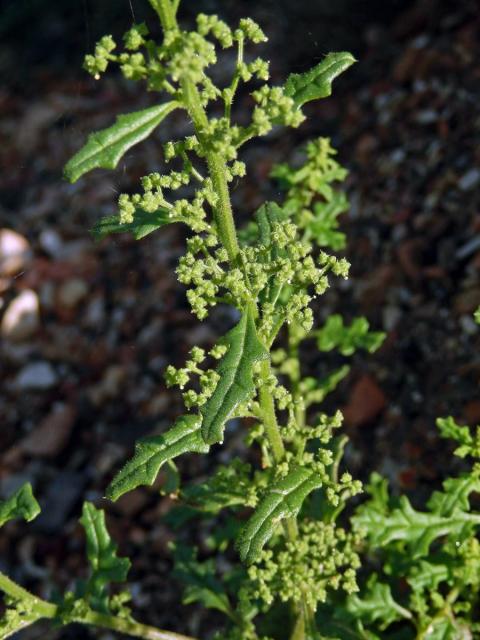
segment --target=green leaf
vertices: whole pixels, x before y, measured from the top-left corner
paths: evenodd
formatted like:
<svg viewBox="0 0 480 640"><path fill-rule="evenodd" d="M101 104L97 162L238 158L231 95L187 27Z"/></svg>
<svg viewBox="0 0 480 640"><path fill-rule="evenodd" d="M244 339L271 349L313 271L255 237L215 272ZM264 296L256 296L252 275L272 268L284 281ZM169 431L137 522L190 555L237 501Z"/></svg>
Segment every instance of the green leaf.
<svg viewBox="0 0 480 640"><path fill-rule="evenodd" d="M376 508L369 508L368 504L359 509L352 520L357 529L367 534L373 546L382 547L394 541L401 541L405 543L412 558L417 558L427 555L432 542L438 538L449 535L460 535L465 529L474 525L480 525L480 515L467 513L457 510L447 517L434 513L424 513L414 509L406 496L401 496L398 508L386 515L381 513Z"/></svg>
<svg viewBox="0 0 480 640"><path fill-rule="evenodd" d="M97 510L91 502L84 502L82 516L80 521L85 531L87 542L87 555L91 569L91 574L86 585L85 598L93 609L106 613L110 610L108 604L109 600L107 588L111 582L120 583L126 580L131 564L127 558L121 558L117 556L117 547L110 537L105 522L105 513L101 510Z"/></svg>
<svg viewBox="0 0 480 640"><path fill-rule="evenodd" d="M480 480L477 474L473 474L464 475L458 478L450 478L443 482L444 492L435 491L431 497L427 504L428 509L433 512L444 517L449 517L454 514L457 510L468 512L470 508L469 499L469 495L474 492L480 493Z"/></svg>
<svg viewBox="0 0 480 640"><path fill-rule="evenodd" d="M368 624L379 621L382 631L396 620L405 619L411 619L412 615L395 601L392 595L390 585L378 582L374 574L374 578L368 586L365 594L362 598L354 594L350 596L347 601L347 609L352 615Z"/></svg>
<svg viewBox="0 0 480 640"><path fill-rule="evenodd" d="M285 92L287 96L291 97L298 107L309 101L330 96L332 91L332 84L333 80L352 65L356 61L352 54L348 52L338 52L336 53L329 53L320 63L310 70L301 74L291 74L288 78L285 87Z"/></svg>
<svg viewBox="0 0 480 640"><path fill-rule="evenodd" d="M338 216L349 209L349 203L345 194L340 191L334 191L330 200L315 203L314 208L314 218L308 222L307 228L315 239L317 245L323 247L328 247L335 251L345 248L346 244L346 238L343 232L338 231Z"/></svg>
<svg viewBox="0 0 480 640"><path fill-rule="evenodd" d="M336 601L332 605L319 603L317 609L315 617L318 628L322 630L319 640L381 640L380 637L372 634L366 635L360 623L360 629L356 629L355 618L345 608L343 604Z"/></svg>
<svg viewBox="0 0 480 640"><path fill-rule="evenodd" d="M322 485L322 481L319 475L310 469L303 467L296 467L290 471L286 477L272 485L265 496L261 501L254 513L243 528L240 534L237 545L242 561L250 564L256 560L267 541L271 538L282 519L294 517L298 514L305 499L311 492Z"/></svg>
<svg viewBox="0 0 480 640"><path fill-rule="evenodd" d="M198 484L192 484L183 490L181 496L189 506L205 513L217 513L226 508L244 506L249 492L252 486L251 471L251 466L236 458L230 460L228 465L219 467L212 476Z"/></svg>
<svg viewBox="0 0 480 640"><path fill-rule="evenodd" d="M163 226L172 222L169 213L167 209L160 209L152 213L147 212L143 210L136 210L134 216L132 223L121 223L118 215L109 216L101 218L95 225L92 230L95 240L99 241L111 234L122 233L131 233L137 241Z"/></svg>
<svg viewBox="0 0 480 640"><path fill-rule="evenodd" d="M107 490L107 497L114 501L127 492L141 485L150 485L154 482L161 467L166 461L188 452L201 453L207 453L209 449L202 437L200 429L200 418L196 416L180 416L173 427L164 434L148 438L137 443L134 457L126 464L114 478Z"/></svg>
<svg viewBox="0 0 480 640"><path fill-rule="evenodd" d="M428 627L428 640L470 640L474 637L468 627L461 625L458 621L452 620L445 612L444 616L439 619L432 620Z"/></svg>
<svg viewBox="0 0 480 640"><path fill-rule="evenodd" d="M0 502L0 526L2 526L7 522L15 518L22 518L28 522L34 519L40 512L40 507L33 495L32 488L30 483L26 483L21 487L9 498L6 501Z"/></svg>
<svg viewBox="0 0 480 640"><path fill-rule="evenodd" d="M424 560L420 560L412 569L407 578L407 581L414 591L422 592L426 589L431 590L438 591L440 583L448 580L453 575L446 557L440 557L439 564Z"/></svg>
<svg viewBox="0 0 480 640"><path fill-rule="evenodd" d="M350 368L347 364L330 373L324 378L320 380L310 377L304 378L301 382L301 390L307 406L316 403L322 403L327 395L334 391L340 382L348 375Z"/></svg>
<svg viewBox="0 0 480 640"><path fill-rule="evenodd" d="M202 562L198 562L196 549L182 545L175 545L174 550L174 575L182 581L186 586L184 593L183 600L183 604L190 604L194 602L200 602L206 608L219 610L229 616L232 616L232 608L228 596L225 592L221 584L215 575L215 565L214 561L210 559Z"/></svg>
<svg viewBox="0 0 480 640"><path fill-rule="evenodd" d="M480 427L477 427L474 438L469 427L464 425L460 425L455 422L454 418L450 416L446 418L439 418L436 423L442 437L452 439L458 442L460 446L453 453L459 457L464 458L469 455L476 458L480 458Z"/></svg>
<svg viewBox="0 0 480 640"><path fill-rule="evenodd" d="M257 336L252 310L248 306L239 322L225 337L228 348L217 369L220 379L212 395L200 411L203 418L201 430L203 438L206 443L211 444L222 441L225 423L230 419L237 406L251 397L255 389L253 378L253 366L256 362L268 358L268 352Z"/></svg>
<svg viewBox="0 0 480 640"><path fill-rule="evenodd" d="M324 327L316 332L317 340L317 345L320 350L325 352L330 351L336 347L342 355L348 356L353 354L357 349L361 348L366 350L371 353L377 349L382 343L385 337L384 332L369 332L369 323L367 319L363 317L355 318L349 327L345 325L342 317L338 314L330 315Z"/></svg>
<svg viewBox="0 0 480 640"><path fill-rule="evenodd" d="M82 175L91 170L97 168L114 169L121 158L129 148L148 137L152 131L156 128L169 113L179 106L177 102L172 101L165 104L155 106L140 111L118 116L114 125L106 129L90 134L84 147L73 156L65 166L64 175L72 183L77 181Z"/></svg>
<svg viewBox="0 0 480 640"><path fill-rule="evenodd" d="M254 214L255 220L258 227L258 239L260 244L266 247L272 247L272 233L276 224L286 219L286 215L280 206L274 202L269 202L264 203Z"/></svg>

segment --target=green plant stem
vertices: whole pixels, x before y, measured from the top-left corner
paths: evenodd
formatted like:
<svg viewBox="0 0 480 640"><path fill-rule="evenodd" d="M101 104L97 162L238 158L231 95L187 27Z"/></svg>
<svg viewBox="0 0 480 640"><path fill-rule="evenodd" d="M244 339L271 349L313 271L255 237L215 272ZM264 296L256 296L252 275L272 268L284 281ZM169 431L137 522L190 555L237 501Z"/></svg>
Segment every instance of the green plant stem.
<svg viewBox="0 0 480 640"><path fill-rule="evenodd" d="M235 265L238 261L239 248L227 180L227 169L226 164L222 156L209 149L204 143L205 138L204 133L208 126L208 118L201 101L201 97L196 86L188 77L183 77L181 82L184 104L192 120L199 141L203 148L214 190L218 199L214 207L214 218L221 241L227 252L231 263ZM261 379L262 383L259 394L260 405L264 421L265 429L272 451L274 461L279 464L285 456L285 449L277 421L273 397L267 384L271 374L270 361L266 360L261 365ZM299 609L293 633L290 640L306 640L306 633L309 629L314 628L314 617L305 602ZM169 0L150 0L156 9L165 30L174 29L179 30L175 15ZM288 518L285 524L286 536L293 541L298 535L298 528L295 518ZM240 49L239 56L243 55L244 50ZM227 112L230 114L230 104Z"/></svg>
<svg viewBox="0 0 480 640"><path fill-rule="evenodd" d="M174 8L169 0L149 0L150 3L159 16L162 26L165 31L176 29L177 25L175 16L176 10L178 7L178 3L176 3L176 7Z"/></svg>
<svg viewBox="0 0 480 640"><path fill-rule="evenodd" d="M228 184L226 177L227 171L226 164L222 156L206 148L204 133L208 125L208 119L201 102L201 97L195 84L188 78L184 78L181 82L182 91L186 107L194 125L195 131L201 144L203 143L206 160L214 190L217 196L217 201L214 207L214 218L221 241L227 251L230 261L236 265L239 249L230 198Z"/></svg>
<svg viewBox="0 0 480 640"><path fill-rule="evenodd" d="M259 392L259 400L266 434L270 444L275 462L278 463L282 461L285 455L285 449L276 417L274 402L272 395L268 387L268 382L271 375L271 367L269 359L262 362L260 371L261 385Z"/></svg>
<svg viewBox="0 0 480 640"><path fill-rule="evenodd" d="M270 444L275 463L280 463L283 459L285 455L285 449L281 435L275 411L274 400L271 393L268 388L268 383L271 373L271 367L269 359L262 362L260 373L261 379L261 387L259 393L259 400L266 434ZM309 607L304 596L303 602L297 608L297 617L290 640L307 640L315 629L315 618L313 610ZM295 518L287 518L284 523L285 533L288 539L293 542L298 536L298 526Z"/></svg>
<svg viewBox="0 0 480 640"><path fill-rule="evenodd" d="M198 140L202 145L217 201L214 207L214 218L221 241L227 252L231 263L236 264L239 252L239 248L230 199L227 177L227 169L225 161L221 155L210 149L205 143L205 135L208 125L208 118L202 103L200 94L195 84L188 76L184 76L180 82L185 106L192 120ZM174 10L169 0L149 0L159 15L164 30L179 30Z"/></svg>
<svg viewBox="0 0 480 640"><path fill-rule="evenodd" d="M91 611L84 617L74 618L73 621L112 630L145 640L195 640L194 638L168 631L162 630L130 620L123 618L111 616Z"/></svg>
<svg viewBox="0 0 480 640"><path fill-rule="evenodd" d="M145 640L196 640L191 637L155 628L129 619L103 614L90 610L85 615L68 617L68 622L75 622L104 628ZM0 590L16 601L27 602L31 604L31 614L21 622L17 628L10 634L1 636L5 639L22 629L27 627L42 619L59 619L59 608L55 605L36 596L13 581L4 574L0 572Z"/></svg>
<svg viewBox="0 0 480 640"><path fill-rule="evenodd" d="M416 640L426 640L431 634L431 628L437 621L441 621L446 617L450 618L450 619L455 626L455 617L452 611L452 606L459 596L460 590L455 586L449 593L446 598L444 607L438 611L429 623L427 629L422 629L417 632ZM405 617L411 620L412 616L410 612L402 608L405 613Z"/></svg>
<svg viewBox="0 0 480 640"><path fill-rule="evenodd" d="M55 616L57 611L57 606L50 603L39 598L10 579L9 577L2 573L0 573L0 591L10 596L13 600L27 602L31 603L32 607L39 614L38 617L44 617L51 618Z"/></svg>

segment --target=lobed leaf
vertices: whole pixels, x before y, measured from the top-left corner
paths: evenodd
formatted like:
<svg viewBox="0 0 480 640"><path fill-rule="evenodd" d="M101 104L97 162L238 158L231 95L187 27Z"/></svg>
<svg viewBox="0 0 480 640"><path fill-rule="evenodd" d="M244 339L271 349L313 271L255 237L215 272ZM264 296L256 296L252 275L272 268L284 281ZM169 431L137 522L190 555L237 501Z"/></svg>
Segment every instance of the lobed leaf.
<svg viewBox="0 0 480 640"><path fill-rule="evenodd" d="M174 552L174 575L186 585L183 597L183 604L189 604L196 602L200 602L206 608L219 610L229 616L232 614L232 608L227 594L215 574L215 565L212 559L207 560L202 562L198 561L196 549L182 545L175 545Z"/></svg>
<svg viewBox="0 0 480 640"><path fill-rule="evenodd" d="M99 220L92 229L92 233L96 241L101 240L111 234L124 233L131 233L136 240L140 240L154 231L172 222L169 213L167 209L160 209L152 213L147 212L143 210L136 210L134 216L132 223L121 223L118 215L104 217Z"/></svg>
<svg viewBox="0 0 480 640"><path fill-rule="evenodd" d="M108 598L107 587L112 582L118 583L126 580L131 564L127 558L121 558L117 556L117 547L111 538L106 527L104 510L97 510L91 502L84 502L82 516L80 521L85 531L87 542L87 555L91 568L91 574L86 585L85 597L93 609L108 613Z"/></svg>
<svg viewBox="0 0 480 640"><path fill-rule="evenodd" d="M371 353L377 349L382 343L385 337L384 332L373 332L369 331L369 323L367 319L363 317L355 318L349 327L345 325L342 316L335 314L329 317L323 328L316 332L318 349L322 351L330 351L336 347L342 355L348 356L353 354L357 349L361 348L366 350Z"/></svg>
<svg viewBox="0 0 480 640"><path fill-rule="evenodd" d="M352 65L356 61L352 54L348 52L339 52L335 53L329 53L320 63L310 70L301 74L290 74L285 85L285 94L293 99L299 107L309 101L330 96L332 92L332 84L333 80Z"/></svg>
<svg viewBox="0 0 480 640"><path fill-rule="evenodd" d="M422 591L426 589L439 591L439 583L446 581L451 578L453 573L446 558L441 556L436 563L424 560L420 560L412 569L407 578L407 581L414 591Z"/></svg>
<svg viewBox="0 0 480 640"><path fill-rule="evenodd" d="M28 522L34 519L40 512L40 507L33 495L31 483L26 483L21 487L9 498L6 501L0 502L0 526L15 518L22 518Z"/></svg>
<svg viewBox="0 0 480 640"><path fill-rule="evenodd" d="M480 427L476 427L475 438L468 426L457 424L452 416L445 418L438 418L436 423L442 437L452 439L458 442L459 446L453 453L459 457L464 458L469 455L476 458L480 458Z"/></svg>
<svg viewBox="0 0 480 640"><path fill-rule="evenodd" d="M392 596L391 589L388 584L377 582L375 578L368 587L364 597L361 598L354 594L349 597L347 603L347 609L349 613L369 624L380 620L380 627L382 630L389 626L394 621L404 618L412 618L411 614L397 603Z"/></svg>
<svg viewBox="0 0 480 640"><path fill-rule="evenodd" d="M480 480L477 474L463 475L457 478L448 478L443 484L444 492L435 491L430 498L427 504L429 510L444 517L449 517L454 514L457 509L466 512L470 511L469 497L472 492L480 493Z"/></svg>
<svg viewBox="0 0 480 640"><path fill-rule="evenodd" d="M74 183L84 174L96 168L114 169L121 158L129 148L148 137L152 131L156 128L169 113L179 106L177 102L172 101L129 114L118 116L114 125L106 129L92 133L88 136L87 143L69 160L64 169L64 175L70 182Z"/></svg>
<svg viewBox="0 0 480 640"><path fill-rule="evenodd" d="M248 399L253 395L255 388L253 380L253 366L256 362L268 358L268 352L257 336L256 328L252 310L248 306L239 322L225 337L228 348L217 369L220 379L212 395L200 411L203 418L201 429L202 436L205 443L210 444L223 441L224 425L231 417L237 406Z"/></svg>
<svg viewBox="0 0 480 640"><path fill-rule="evenodd" d="M316 403L322 403L327 395L334 391L342 380L348 375L350 368L348 365L344 365L329 374L320 380L310 377L304 378L301 383L301 388L306 406Z"/></svg>
<svg viewBox="0 0 480 640"><path fill-rule="evenodd" d="M209 451L209 446L205 444L201 434L199 416L180 416L173 427L164 434L148 438L137 443L134 457L126 464L114 478L107 489L107 497L114 501L127 492L132 490L141 485L151 485L155 480L162 465L167 461L187 452L204 453Z"/></svg>
<svg viewBox="0 0 480 640"><path fill-rule="evenodd" d="M314 206L314 217L307 223L307 229L315 239L317 245L323 247L328 247L335 251L346 248L346 237L344 233L338 230L338 216L348 210L349 204L347 197L343 192L336 191L332 193L330 198L324 202L317 202Z"/></svg>
<svg viewBox="0 0 480 640"><path fill-rule="evenodd" d="M182 492L182 496L187 502L190 507L206 513L217 513L226 508L244 506L252 484L250 464L243 463L239 458L234 458L225 466L220 466L213 475L199 483L187 486Z"/></svg>
<svg viewBox="0 0 480 640"><path fill-rule="evenodd" d="M406 544L412 557L417 558L428 554L430 546L437 538L450 535L459 535L468 527L474 525L480 525L480 515L465 513L457 508L447 517L434 513L424 513L414 509L406 496L402 496L399 503L400 507L387 514L383 514L375 508L370 508L368 504L361 508L352 519L356 528L366 532L373 546L384 546L395 541L401 541Z"/></svg>
<svg viewBox="0 0 480 640"><path fill-rule="evenodd" d="M317 473L305 467L296 467L289 472L287 476L276 483L272 486L240 533L237 545L242 561L250 564L256 560L267 541L272 537L278 524L285 518L294 517L298 514L305 499L311 492L322 485L322 481Z"/></svg>

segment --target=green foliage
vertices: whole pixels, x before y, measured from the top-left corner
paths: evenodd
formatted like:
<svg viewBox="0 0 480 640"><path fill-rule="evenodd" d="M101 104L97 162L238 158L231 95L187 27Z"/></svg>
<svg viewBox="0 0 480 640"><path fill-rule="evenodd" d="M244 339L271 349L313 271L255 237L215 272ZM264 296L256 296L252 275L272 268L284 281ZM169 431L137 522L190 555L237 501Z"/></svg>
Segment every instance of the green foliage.
<svg viewBox="0 0 480 640"><path fill-rule="evenodd" d="M116 500L125 493L141 485L151 485L155 480L162 465L180 455L187 452L204 453L208 452L209 446L205 444L200 431L200 419L196 416L183 416L178 418L174 426L164 434L146 439L138 443L136 447L135 455L123 468L112 481L107 490L107 497L112 500Z"/></svg>
<svg viewBox="0 0 480 640"><path fill-rule="evenodd" d="M34 519L40 513L40 507L33 495L30 483L25 483L9 498L6 501L0 502L0 527L9 521L15 518L22 518L28 522Z"/></svg>
<svg viewBox="0 0 480 640"><path fill-rule="evenodd" d="M253 367L255 363L268 358L268 353L262 343L258 339L252 310L249 305L238 324L224 337L228 349L219 364L217 372L219 376L219 380L213 393L200 411L202 418L202 434L204 441L208 444L223 442L223 433L226 421L232 417L236 408L251 397L255 389L253 378Z"/></svg>
<svg viewBox="0 0 480 640"><path fill-rule="evenodd" d="M271 537L282 520L286 518L295 518L299 512L305 498L315 489L322 486L322 477L314 471L303 467L299 467L291 470L286 477L271 485L267 493L242 531L238 542L238 546L241 559L249 564L257 558L265 544Z"/></svg>
<svg viewBox="0 0 480 640"><path fill-rule="evenodd" d="M75 182L84 174L95 168L114 169L128 149L148 137L157 126L162 122L165 117L179 105L173 101L165 104L156 106L126 115L118 116L115 124L105 130L90 134L87 143L67 164L64 169L66 178L71 182Z"/></svg>
<svg viewBox="0 0 480 640"><path fill-rule="evenodd" d="M347 609L354 618L360 619L368 624L379 622L380 630L384 629L397 620L404 618L411 619L412 617L409 611L400 606L394 599L392 595L390 585L377 582L375 574L373 575L362 597L353 594L348 601Z"/></svg>
<svg viewBox="0 0 480 640"><path fill-rule="evenodd" d="M317 344L320 351L330 351L337 348L342 354L347 356L351 355L358 349L364 349L370 352L374 351L380 346L384 339L385 334L381 332L369 332L369 324L365 317L356 318L349 327L345 326L341 316L334 314L328 318L323 328L316 332Z"/></svg>
<svg viewBox="0 0 480 640"><path fill-rule="evenodd" d="M120 583L126 580L131 564L127 558L121 558L117 556L117 549L108 532L105 522L105 513L101 510L96 509L92 503L84 502L83 511L80 521L85 531L87 543L87 555L91 569L91 573L85 586L84 598L93 610L105 613L110 611L109 595L107 589L110 583Z"/></svg>
<svg viewBox="0 0 480 640"><path fill-rule="evenodd" d="M136 211L133 221L130 223L121 222L118 215L110 216L101 218L95 225L92 232L96 240L100 240L111 234L130 232L137 241L141 239L165 225L172 222L169 216L168 211L164 209L161 209L156 212L150 213L140 211Z"/></svg>
<svg viewBox="0 0 480 640"><path fill-rule="evenodd" d="M156 42L145 23L131 25L120 47L111 35L104 36L85 60L85 69L97 79L115 64L128 81L145 83L146 89L156 94L155 106L117 118L115 125L94 134L65 167L65 175L72 183L94 168L115 168L126 151L152 133L173 110L192 126L188 136L165 143L162 168L143 177L138 192L119 194L117 214L99 220L92 231L97 239L127 231L138 240L170 223L182 222L187 247L175 270L194 315L203 321L216 305L228 305L239 322L209 351L194 345L182 367L166 366L166 384L178 387L186 410L168 431L137 442L134 457L115 475L106 493L112 501L141 485L153 485L163 464L168 472L163 489L180 505L169 514L180 537L195 517L204 527L200 561L195 550L174 544L175 576L186 584L184 603L196 602L225 616L225 625L215 636L221 640L432 639L454 640L480 632L478 597L480 590L480 515L473 510L474 494L480 492L480 467L477 461L469 473L445 480L442 491L435 491L423 510L413 506L406 495L394 500L380 476L372 476L368 498L349 519L348 500L362 488L342 466L346 437L338 434L343 420L339 411L328 417L319 406L348 373L348 363L318 378L302 375L302 355L307 347L319 356L333 349L348 358L359 348L371 352L380 346L385 334L371 330L366 318L357 318L347 325L339 315L332 315L319 327L313 300L327 291L332 275L348 279L349 261L332 253L346 247L340 216L348 210L348 199L339 186L347 174L326 137L309 142L297 165L280 164L271 173L284 191L278 201L264 203L238 231L230 197L231 186L248 171L240 156L243 145L280 125L296 128L305 120L302 104L331 95L333 81L355 61L351 53L330 53L309 72L291 75L282 86L269 84L269 64L246 49L267 39L255 21L244 17L233 29L217 16L198 15L195 28L183 29L177 19L179 0L149 0L162 25L163 37ZM54 603L40 600L0 573L0 588L8 595L0 637L6 637L43 617L60 624L81 622L142 638L193 640L136 622L127 606L128 592L111 595L110 584L126 582L130 562L120 556L105 526L105 513L85 502L81 521L86 533L90 576ZM211 444L223 444L225 438L234 438L235 447L249 447L240 460L231 458L229 448L219 454L217 470L184 486L175 460L186 453L208 454ZM480 429L473 433L450 418L438 422L443 435L458 441L457 456L480 458ZM39 510L28 485L0 507L0 524L16 515L31 519ZM214 70L221 51L234 49L236 59L230 80L221 85ZM254 83L239 118L235 98L240 86ZM231 419L236 419L235 428L225 429Z"/></svg>
<svg viewBox="0 0 480 640"><path fill-rule="evenodd" d="M454 439L460 446L453 452L458 456L462 458L469 456L476 458L480 458L480 426L475 429L475 435L472 435L470 427L458 425L452 417L446 418L438 418L437 425L443 438Z"/></svg>
<svg viewBox="0 0 480 640"><path fill-rule="evenodd" d="M363 638L409 638L454 640L473 637L480 627L475 607L480 590L480 543L478 539L480 514L472 510L471 498L480 492L480 468L476 462L469 473L445 480L442 491L434 491L423 512L413 508L405 495L397 499L389 497L386 482L377 475L373 476L369 488L370 500L358 508L353 518L354 526L360 534L366 537L370 557L375 559L376 567L361 595L349 597L345 604L350 616L350 628L360 630ZM460 442L468 441L466 427L459 427L450 419L438 421L443 435L451 434Z"/></svg>
<svg viewBox="0 0 480 640"><path fill-rule="evenodd" d="M333 80L347 69L355 62L355 58L348 52L329 53L320 63L310 70L301 74L291 74L288 79L285 86L285 93L294 100L295 104L300 106L309 101L330 96L332 91L332 84Z"/></svg>
<svg viewBox="0 0 480 640"><path fill-rule="evenodd" d="M214 561L210 559L203 562L198 562L196 550L180 545L175 545L174 550L174 556L175 566L174 573L186 586L184 593L183 600L184 604L190 604L194 602L200 602L207 608L219 610L228 616L233 616L233 611L228 596L219 580L217 579Z"/></svg>

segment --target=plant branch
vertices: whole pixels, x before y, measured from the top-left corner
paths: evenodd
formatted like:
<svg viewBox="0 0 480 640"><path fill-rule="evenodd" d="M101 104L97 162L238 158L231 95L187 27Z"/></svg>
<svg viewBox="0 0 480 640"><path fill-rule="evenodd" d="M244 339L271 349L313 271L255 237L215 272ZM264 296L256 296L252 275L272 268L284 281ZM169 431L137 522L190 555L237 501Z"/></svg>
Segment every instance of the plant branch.
<svg viewBox="0 0 480 640"><path fill-rule="evenodd" d="M175 16L176 7L174 10L174 8L169 0L148 0L158 15L160 19L162 26L165 31L171 30L177 28Z"/></svg>
<svg viewBox="0 0 480 640"><path fill-rule="evenodd" d="M51 618L55 616L57 612L57 606L41 599L11 580L9 577L2 573L0 573L0 590L16 601L30 602L34 610L39 613L39 618L44 617Z"/></svg>
<svg viewBox="0 0 480 640"><path fill-rule="evenodd" d="M191 637L160 629L121 617L108 615L89 610L85 615L69 617L67 623L76 622L112 630L145 640L196 640ZM31 604L31 614L19 623L16 629L6 635L1 635L2 639L10 637L14 633L33 624L41 619L60 620L58 606L36 596L13 581L6 574L0 573L0 590L16 601L27 602Z"/></svg>
<svg viewBox="0 0 480 640"><path fill-rule="evenodd" d="M116 616L111 616L91 611L84 617L75 618L73 621L112 630L145 640L195 640L194 638L142 624L138 622Z"/></svg>

